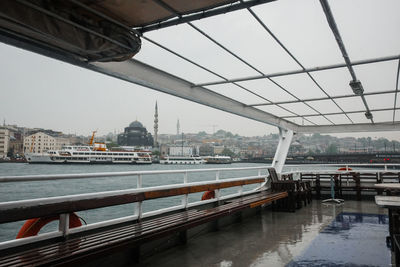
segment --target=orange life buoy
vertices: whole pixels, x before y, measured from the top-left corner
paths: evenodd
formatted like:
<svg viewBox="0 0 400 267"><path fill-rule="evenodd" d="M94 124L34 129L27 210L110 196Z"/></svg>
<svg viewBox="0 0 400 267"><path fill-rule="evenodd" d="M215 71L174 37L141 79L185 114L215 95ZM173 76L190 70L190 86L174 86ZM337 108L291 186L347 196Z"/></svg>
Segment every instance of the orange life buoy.
<svg viewBox="0 0 400 267"><path fill-rule="evenodd" d="M201 200L206 200L215 198L215 191L206 191L202 196Z"/></svg>
<svg viewBox="0 0 400 267"><path fill-rule="evenodd" d="M41 229L42 228L47 224L55 220L56 220L60 219L58 215L53 215L55 216L51 216L42 218L36 218L27 220L21 228L16 238L16 239L28 237L37 235ZM74 213L70 213L69 224L69 228L73 228L81 226L82 224L78 216Z"/></svg>
<svg viewBox="0 0 400 267"><path fill-rule="evenodd" d="M339 171L343 171L352 170L352 168L347 167L349 168L344 167L342 167L337 170Z"/></svg>

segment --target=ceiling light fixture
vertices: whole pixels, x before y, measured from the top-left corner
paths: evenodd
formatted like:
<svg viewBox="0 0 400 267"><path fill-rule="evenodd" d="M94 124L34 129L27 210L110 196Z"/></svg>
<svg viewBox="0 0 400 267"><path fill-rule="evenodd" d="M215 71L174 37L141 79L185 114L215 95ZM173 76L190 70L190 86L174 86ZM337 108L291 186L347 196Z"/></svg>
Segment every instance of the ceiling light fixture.
<svg viewBox="0 0 400 267"><path fill-rule="evenodd" d="M349 84L352 89L354 93L354 94L358 95L362 95L364 91L363 87L360 81L358 80L351 80Z"/></svg>
<svg viewBox="0 0 400 267"><path fill-rule="evenodd" d="M368 111L365 113L366 118L368 119L372 119L373 117L372 113Z"/></svg>

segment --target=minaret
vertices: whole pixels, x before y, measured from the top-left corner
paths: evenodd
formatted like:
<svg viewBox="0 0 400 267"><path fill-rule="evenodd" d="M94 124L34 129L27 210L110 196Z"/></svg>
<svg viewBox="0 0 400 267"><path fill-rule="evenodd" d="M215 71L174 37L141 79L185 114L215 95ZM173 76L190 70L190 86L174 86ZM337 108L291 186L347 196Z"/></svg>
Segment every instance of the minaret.
<svg viewBox="0 0 400 267"><path fill-rule="evenodd" d="M155 106L154 124L154 147L157 147L158 145L158 111L157 100Z"/></svg>
<svg viewBox="0 0 400 267"><path fill-rule="evenodd" d="M180 130L180 126L179 119L177 121L177 137L179 137Z"/></svg>

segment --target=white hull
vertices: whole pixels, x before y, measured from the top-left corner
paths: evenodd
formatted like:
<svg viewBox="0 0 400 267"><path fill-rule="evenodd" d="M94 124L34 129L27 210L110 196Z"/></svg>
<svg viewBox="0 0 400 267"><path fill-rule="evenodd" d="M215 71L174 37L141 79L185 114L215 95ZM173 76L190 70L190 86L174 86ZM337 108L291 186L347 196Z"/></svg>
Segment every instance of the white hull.
<svg viewBox="0 0 400 267"><path fill-rule="evenodd" d="M232 161L231 157L227 156L209 156L204 158L207 164L231 164L232 162Z"/></svg>
<svg viewBox="0 0 400 267"><path fill-rule="evenodd" d="M204 164L205 162L205 160L200 157L168 157L164 159L162 159L160 160L160 164L183 165L193 165Z"/></svg>
<svg viewBox="0 0 400 267"><path fill-rule="evenodd" d="M152 160L149 152L137 151L94 151L89 149L85 150L64 149L57 151L50 151L44 154L40 154L28 153L25 155L28 163L72 163L76 164L80 163L87 164L152 164Z"/></svg>

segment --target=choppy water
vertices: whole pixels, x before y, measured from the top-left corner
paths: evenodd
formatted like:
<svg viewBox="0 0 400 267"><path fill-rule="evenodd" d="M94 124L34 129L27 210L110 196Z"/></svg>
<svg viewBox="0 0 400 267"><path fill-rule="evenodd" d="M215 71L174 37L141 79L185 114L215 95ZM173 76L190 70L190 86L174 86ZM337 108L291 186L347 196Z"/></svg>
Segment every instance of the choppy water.
<svg viewBox="0 0 400 267"><path fill-rule="evenodd" d="M0 183L0 202L14 201L19 200L58 196L76 194L136 188L137 180L137 176L128 176L124 177L110 177L67 180L26 182L10 183ZM0 176L16 175L57 174L87 173L104 172L155 170L186 169L249 167L261 166L264 164L250 163L241 163L217 165L164 165L160 164L144 165L62 165L40 164L24 164L2 163L0 166ZM86 223L92 223L115 218L132 215L134 214L135 204L124 205L92 210L78 212L78 215L85 219ZM183 174L164 174L162 175L147 175L143 176L142 186L144 187L183 183ZM182 196L172 197L147 201L143 203L143 212L169 207L181 204ZM5 240L14 239L23 222L15 222L0 225L0 242ZM226 171L220 172L220 179L253 176L258 174L258 170L245 170L243 171ZM188 182L193 182L211 180L215 180L215 172L202 172L198 173L189 173L188 178ZM200 201L202 193L189 194L189 202ZM221 195L237 192L235 187L221 190ZM49 231L57 228L57 223L52 223L45 227L44 231ZM298 170L299 167L286 166L286 171ZM245 191L258 185L249 185L244 187ZM311 166L304 165L300 169L311 169ZM330 167L329 168L335 169L338 167Z"/></svg>
<svg viewBox="0 0 400 267"><path fill-rule="evenodd" d="M23 182L13 183L0 183L0 202L66 195L136 188L137 180L137 176L128 176L124 177L114 177L94 178L67 180ZM61 165L39 164L24 164L2 163L0 166L0 176L18 175L58 174L85 173L154 170L185 169L216 168L249 167L254 166L261 166L260 164L248 163L243 163L220 165L164 165L160 164L144 165ZM134 215L135 204L128 204L119 206L79 212L78 215L85 219L86 223L91 223L125 216ZM164 174L162 175L144 175L142 182L144 187L183 183L183 174ZM181 204L182 196L165 198L147 201L143 203L143 211L145 212ZM23 222L15 222L0 225L0 242L5 240L14 239ZM249 176L253 176L258 174L257 170L247 171L224 171L220 173L220 179ZM189 173L188 178L188 182L193 182L211 180L215 180L215 172L203 172L199 173ZM189 194L189 202L200 201L202 193ZM45 227L44 231L49 231L57 228L57 224L55 222ZM225 189L220 191L222 195L235 192L238 189ZM256 185L247 185L244 190L258 186Z"/></svg>

